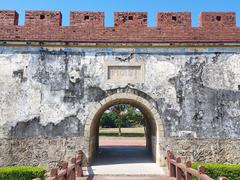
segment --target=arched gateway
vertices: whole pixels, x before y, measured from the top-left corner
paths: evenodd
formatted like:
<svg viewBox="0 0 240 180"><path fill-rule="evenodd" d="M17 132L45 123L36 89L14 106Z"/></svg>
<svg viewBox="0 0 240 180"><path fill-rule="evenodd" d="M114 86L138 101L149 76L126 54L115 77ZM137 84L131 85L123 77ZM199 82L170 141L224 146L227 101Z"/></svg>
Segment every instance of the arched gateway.
<svg viewBox="0 0 240 180"><path fill-rule="evenodd" d="M0 11L0 160L0 166L15 165L42 165L48 167L63 159L67 159L73 156L77 150L82 148L89 160L93 159L98 143L98 131L100 115L110 106L120 103L128 103L140 109L145 117L147 148L152 151L153 156L157 163L164 164L164 158L167 149L171 149L177 155L195 161L230 163L240 163L240 48L240 29L236 25L236 14L231 12L207 12L201 13L199 27L191 27L191 14L186 12L158 12L156 27L147 28L147 12L115 12L114 17L114 27L104 27L104 13L98 12L72 12L70 26L61 26L62 12L54 11L26 11L25 25L18 26L18 13L14 11Z"/></svg>
<svg viewBox="0 0 240 180"><path fill-rule="evenodd" d="M86 139L85 141L86 143L85 147L87 147L87 152L89 163L93 158L95 154L98 144L98 132L99 124L101 116L105 110L114 105L119 104L129 104L138 108L143 114L146 122L145 122L147 133L146 140L147 148L152 151L153 158L157 163L161 165L165 164L164 159L164 154L162 154L159 146L160 140L164 140L164 128L163 123L155 106L149 102L149 101L142 97L131 93L116 93L105 98L98 103L93 107L91 112L88 117L86 122L85 127L84 135Z"/></svg>

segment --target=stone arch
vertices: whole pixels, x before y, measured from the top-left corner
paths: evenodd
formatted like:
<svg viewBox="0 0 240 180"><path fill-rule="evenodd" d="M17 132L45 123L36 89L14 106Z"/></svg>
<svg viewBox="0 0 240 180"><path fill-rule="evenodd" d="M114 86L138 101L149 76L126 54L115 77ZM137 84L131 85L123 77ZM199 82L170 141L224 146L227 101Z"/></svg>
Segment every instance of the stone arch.
<svg viewBox="0 0 240 180"><path fill-rule="evenodd" d="M156 107L145 98L135 94L131 93L117 93L110 95L94 105L91 110L87 119L85 126L84 134L85 140L85 148L86 146L85 152L89 163L92 160L95 154L98 141L97 133L97 129L99 126L100 118L103 112L110 107L117 104L130 104L138 108L143 114L145 118L151 126L151 140L151 149L153 157L157 164L164 165L165 163L163 152L160 148L160 141L163 142L165 134L164 131L164 126L163 122L160 117Z"/></svg>

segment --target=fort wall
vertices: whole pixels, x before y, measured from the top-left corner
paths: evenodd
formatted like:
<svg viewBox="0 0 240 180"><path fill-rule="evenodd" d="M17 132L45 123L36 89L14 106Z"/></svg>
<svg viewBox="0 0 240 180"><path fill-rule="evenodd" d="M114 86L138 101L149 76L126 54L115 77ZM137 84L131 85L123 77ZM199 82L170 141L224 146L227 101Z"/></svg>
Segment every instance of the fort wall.
<svg viewBox="0 0 240 180"><path fill-rule="evenodd" d="M210 162L240 163L240 100L240 28L236 26L236 15L232 12L205 12L201 13L198 27L191 27L191 13L185 12L158 12L156 27L148 27L148 18L146 12L115 12L114 17L114 27L104 27L104 12L70 12L70 26L62 26L62 15L60 11L26 11L25 25L18 25L18 13L14 11L0 11L0 162L0 166L13 165L44 165L49 167L61 160L73 156L76 150L82 149L88 159L92 159L96 148L97 132L99 119L106 108L117 103L131 103L142 111L147 122L148 136L152 143L152 153L158 164L164 161L164 153L169 149L187 159ZM179 43L178 47L170 46L154 48L141 46L135 47L133 43L149 43ZM92 48L79 46L72 47L68 44L89 43L94 44ZM134 47L122 48L111 48L114 43L122 45L132 43ZM99 48L94 42L110 44L110 46ZM59 46L45 46L45 42L49 43L60 44ZM224 43L221 47L211 47L215 43ZM195 47L188 46L188 42L195 43ZM206 47L200 46L202 41ZM225 46L225 42L232 46ZM37 43L36 47L30 43ZM24 46L18 47L21 42Z"/></svg>

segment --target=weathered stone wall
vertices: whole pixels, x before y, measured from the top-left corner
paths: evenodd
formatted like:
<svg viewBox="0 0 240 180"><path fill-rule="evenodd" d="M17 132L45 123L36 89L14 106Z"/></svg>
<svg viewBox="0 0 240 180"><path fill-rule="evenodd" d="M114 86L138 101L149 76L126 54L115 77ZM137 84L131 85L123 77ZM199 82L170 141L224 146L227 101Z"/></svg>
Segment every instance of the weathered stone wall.
<svg viewBox="0 0 240 180"><path fill-rule="evenodd" d="M65 137L45 138L37 137L39 138L19 139L1 139L0 148L0 166L9 165L41 165L49 168L50 167L57 166L61 160L65 159L66 160L71 158L75 155L77 150L81 149L85 150L83 138L79 137ZM164 152L168 150L172 150L176 156L180 156L183 160L204 161L208 162L229 163L240 163L240 157L239 152L240 148L239 144L240 140L238 139L214 139L178 138L167 138L163 141L161 141L160 147Z"/></svg>
<svg viewBox="0 0 240 180"><path fill-rule="evenodd" d="M224 163L239 164L240 160L240 153L239 155L240 145L239 147L240 140L238 139L216 139L204 138L206 139L198 138L199 139L191 138L167 138L161 145L163 149L167 150L171 150L175 153L173 154L180 157L184 160L190 160L199 162L203 162L205 161L207 162Z"/></svg>
<svg viewBox="0 0 240 180"><path fill-rule="evenodd" d="M234 160L227 153L239 148L240 136L240 48L163 48L153 49L149 48L123 49L102 48L97 49L77 48L30 48L0 47L0 126L1 150L0 165L33 163L39 159L43 165L56 161L53 156L54 148L48 153L46 161L41 158L44 153L43 147L51 147L51 137L59 145L60 157L66 157L63 152L69 147L62 147L61 144L68 143L72 152L84 147L84 130L86 121L93 105L109 95L120 92L130 92L139 95L155 105L163 122L166 139L160 145L164 151L168 146L179 152L187 146L186 152L192 151L194 144L198 144L199 152L203 152L208 155L204 160L211 160L210 155L204 151L209 147L214 154L220 154L213 159L220 157L223 149L227 162L240 162L239 157ZM220 142L217 146L210 145L215 141ZM167 138L178 139L175 143ZM37 146L39 140L44 146ZM175 145L169 146L170 142ZM136 82L133 81L136 75Z"/></svg>
<svg viewBox="0 0 240 180"><path fill-rule="evenodd" d="M73 157L76 153L76 151L80 149L84 149L82 145L83 143L83 137L60 137L50 138L44 137L46 138L37 137L39 138L17 139L1 139L0 148L0 166L11 165L33 165L31 166L41 165L47 167L53 167L58 166L61 160L68 160Z"/></svg>

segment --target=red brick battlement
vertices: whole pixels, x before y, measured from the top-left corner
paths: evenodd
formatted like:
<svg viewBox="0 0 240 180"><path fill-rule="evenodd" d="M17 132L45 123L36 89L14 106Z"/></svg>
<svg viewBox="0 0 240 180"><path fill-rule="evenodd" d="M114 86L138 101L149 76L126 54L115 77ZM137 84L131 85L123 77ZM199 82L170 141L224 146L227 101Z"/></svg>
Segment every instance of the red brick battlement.
<svg viewBox="0 0 240 180"><path fill-rule="evenodd" d="M234 12L203 12L200 16L199 27L191 27L191 13L185 12L161 12L157 14L157 27L148 27L148 18L146 12L118 12L114 13L114 27L104 27L104 12L70 12L70 26L62 26L62 16L60 11L26 11L25 18L25 25L21 26L18 25L18 13L15 11L0 11L0 41L38 41L61 42L127 42L125 43L141 42L157 43L172 42L240 42L240 28L236 26L236 16Z"/></svg>

